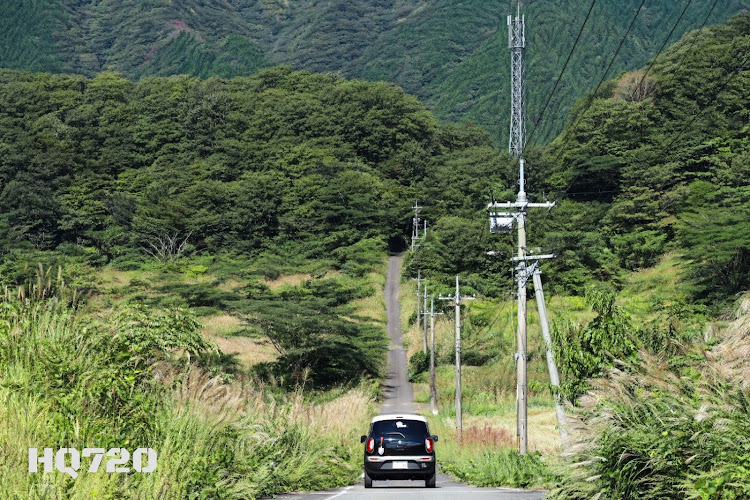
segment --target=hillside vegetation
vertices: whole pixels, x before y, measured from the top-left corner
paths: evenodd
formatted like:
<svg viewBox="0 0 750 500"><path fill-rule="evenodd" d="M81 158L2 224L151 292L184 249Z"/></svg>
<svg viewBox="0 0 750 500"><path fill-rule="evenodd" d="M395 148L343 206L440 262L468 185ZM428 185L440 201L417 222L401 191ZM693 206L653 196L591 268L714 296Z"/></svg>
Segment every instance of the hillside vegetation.
<svg viewBox="0 0 750 500"><path fill-rule="evenodd" d="M705 302L719 302L745 290L750 278L747 253L750 243L747 239L749 214L747 173L750 166L750 150L748 112L750 54L750 15L739 15L727 24L685 37L656 62L648 75L642 70L629 73L603 87L598 95L593 95L588 109L577 108L571 116L571 125L548 149L540 168L553 172L547 185L551 190L562 189L575 207L589 206L599 213L600 240L589 244L589 258L598 260L601 274L618 268L632 270L653 265L666 250L678 250L684 254L694 297Z"/></svg>
<svg viewBox="0 0 750 500"><path fill-rule="evenodd" d="M391 84L371 84L277 68L248 79L146 78L136 83L108 72L93 78L3 71L0 80L0 284L6 286L0 299L0 446L6 451L0 484L2 496L39 496L42 489L59 497L132 496L155 491L180 499L196 492L206 497L249 498L298 489L323 489L353 482L359 476L357 437L373 412L387 347L382 296L384 260L388 245L399 248L410 201L409 178L444 154L479 144L491 151L488 138L469 129L441 126L418 101ZM74 480L66 474L27 474L27 447L136 447L142 444L159 451L158 475L83 474ZM250 340L273 352L257 361L243 361Z"/></svg>
<svg viewBox="0 0 750 500"><path fill-rule="evenodd" d="M587 285L599 280L620 288L631 271L654 266L666 252L674 251L681 255L685 282L690 285L688 301L718 306L733 302L734 295L746 289L749 280L747 179L750 154L748 135L748 49L750 42L750 15L738 15L727 24L688 35L663 54L646 75L646 68L623 74L577 104L564 132L546 147L530 151L527 164L528 186L534 200L555 199L560 204L550 212L531 212L529 224L531 248L555 252L560 257L544 264L547 279L555 291L572 291L582 295ZM453 189L464 193L464 200L486 200L488 187L494 187L497 199L514 199L516 188L507 189L516 173L503 165L492 175L464 184L452 177L459 169L435 169L436 175L421 180L417 187L433 201L425 211L427 218L435 218L431 240L422 257L423 268L449 276L458 273L481 276L497 261L476 250L496 245L509 258L514 251L508 238L488 236L486 216L479 203L459 205ZM452 158L458 166L471 160L464 156ZM450 181L445 188L438 179Z"/></svg>
<svg viewBox="0 0 750 500"><path fill-rule="evenodd" d="M366 246L401 242L413 192L408 185L442 157L480 143L490 151L488 137L471 129L440 126L418 101L391 84L347 81L335 76L313 75L278 67L250 79L202 80L192 77L148 78L136 83L106 72L91 80L77 76L32 75L10 71L0 72L0 161L2 245L4 252L22 242L37 249L89 247L102 263L128 260L128 255L147 253L165 261L191 251L231 250L257 253L265 249L291 248L306 255L327 255L341 263L357 259L357 244Z"/></svg>
<svg viewBox="0 0 750 500"><path fill-rule="evenodd" d="M113 301L124 299L160 306L176 305L197 308L201 314L231 313L271 339L281 356L266 375L299 377L307 368L314 386L354 382L363 375L377 376L383 352L383 329L351 321L350 303L374 295L367 276L381 267L386 249L402 247L414 179L445 155L472 148L492 152L487 136L470 128L442 127L417 100L391 84L359 82L277 68L250 78L200 80L194 77L146 78L137 83L109 73L90 78L0 71L0 255L0 284L17 287L33 279L37 264L62 268L65 279L82 291ZM142 271L149 274L130 276L131 292L100 283L97 275L106 265L122 272ZM292 289L272 293L259 277L275 278L288 273L308 273L310 278ZM235 281L223 290L215 289L222 281ZM324 278L329 271L337 271L342 277Z"/></svg>
<svg viewBox="0 0 750 500"><path fill-rule="evenodd" d="M188 310L149 310L125 305L90 314L61 277L40 273L39 280L18 292L5 289L0 297L0 492L3 498L217 498L248 499L291 490L328 488L347 484L359 477L359 444L356 437L372 412L372 391L365 386L311 398L300 389L288 393L254 379L210 370L195 361L196 357L205 360L214 348L202 337L194 316ZM122 474L88 471L92 459L84 458L76 476L58 471L29 473L28 459L31 448L47 448L123 448L132 451L139 447L156 449L158 465L153 473ZM179 352L191 353L193 360L179 356Z"/></svg>
<svg viewBox="0 0 750 500"><path fill-rule="evenodd" d="M8 48L0 53L0 67L33 71L70 72L93 76L103 70L118 71L131 78L158 75L188 74L201 77L249 75L273 63L316 72L339 72L348 78L392 81L418 97L443 120L472 120L487 130L499 144L505 144L508 129L509 75L506 16L516 5L504 0L451 2L444 0L367 0L226 2L221 0L168 2L119 0L96 1L86 0L16 1L0 22L0 46ZM635 0L596 3L561 82L533 140L541 144L561 131L571 105L593 87L605 71L641 2ZM530 1L524 8L527 22L528 112L530 126L539 115L569 53L588 10L589 2L555 1ZM611 68L607 78L642 65L655 55L687 3L651 0L644 5ZM704 23L715 24L750 6L747 0L728 0L711 7L710 2L691 2L669 42Z"/></svg>

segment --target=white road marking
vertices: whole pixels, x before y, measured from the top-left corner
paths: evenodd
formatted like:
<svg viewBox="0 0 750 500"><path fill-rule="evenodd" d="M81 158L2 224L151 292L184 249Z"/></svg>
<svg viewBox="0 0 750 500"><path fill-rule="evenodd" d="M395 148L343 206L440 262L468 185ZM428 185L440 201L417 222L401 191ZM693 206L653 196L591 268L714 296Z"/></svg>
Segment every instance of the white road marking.
<svg viewBox="0 0 750 500"><path fill-rule="evenodd" d="M354 485L346 487L344 490L343 490L337 494L329 497L324 500L331 500L336 498L346 493L352 488L354 487Z"/></svg>

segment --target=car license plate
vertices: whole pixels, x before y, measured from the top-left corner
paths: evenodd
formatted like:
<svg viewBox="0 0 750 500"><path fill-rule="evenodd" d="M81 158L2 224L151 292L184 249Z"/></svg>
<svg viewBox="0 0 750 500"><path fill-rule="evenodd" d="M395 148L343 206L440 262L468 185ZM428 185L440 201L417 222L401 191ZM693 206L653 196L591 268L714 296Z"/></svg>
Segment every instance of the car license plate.
<svg viewBox="0 0 750 500"><path fill-rule="evenodd" d="M393 464L393 469L408 469L408 462L404 461L394 461Z"/></svg>

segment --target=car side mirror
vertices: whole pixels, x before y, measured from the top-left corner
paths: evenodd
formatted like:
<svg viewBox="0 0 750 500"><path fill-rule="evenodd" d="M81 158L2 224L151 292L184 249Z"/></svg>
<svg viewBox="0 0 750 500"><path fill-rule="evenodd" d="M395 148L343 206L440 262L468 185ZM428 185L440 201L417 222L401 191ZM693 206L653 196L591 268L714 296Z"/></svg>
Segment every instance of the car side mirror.
<svg viewBox="0 0 750 500"><path fill-rule="evenodd" d="M368 436L362 435L360 439L360 442L363 443L366 441L367 437Z"/></svg>
<svg viewBox="0 0 750 500"><path fill-rule="evenodd" d="M432 437L431 435L431 438L434 442L438 442L438 437L437 435L433 435Z"/></svg>

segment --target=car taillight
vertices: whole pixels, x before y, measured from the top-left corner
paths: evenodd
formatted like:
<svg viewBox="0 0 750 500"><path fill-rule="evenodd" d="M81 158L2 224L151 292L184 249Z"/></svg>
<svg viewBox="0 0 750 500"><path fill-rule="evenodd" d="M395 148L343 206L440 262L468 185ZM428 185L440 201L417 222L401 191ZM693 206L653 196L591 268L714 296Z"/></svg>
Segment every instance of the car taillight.
<svg viewBox="0 0 750 500"><path fill-rule="evenodd" d="M375 448L374 444L374 440L373 438L369 438L367 441L366 445L366 449L368 453L372 453L373 452Z"/></svg>
<svg viewBox="0 0 750 500"><path fill-rule="evenodd" d="M425 441L425 448L428 453L430 453L433 451L434 445L433 440L430 438L426 438Z"/></svg>

